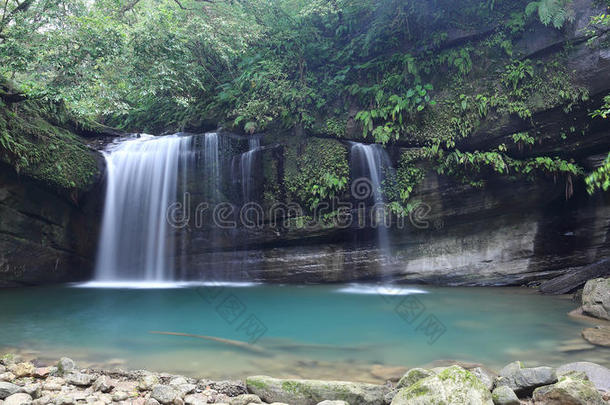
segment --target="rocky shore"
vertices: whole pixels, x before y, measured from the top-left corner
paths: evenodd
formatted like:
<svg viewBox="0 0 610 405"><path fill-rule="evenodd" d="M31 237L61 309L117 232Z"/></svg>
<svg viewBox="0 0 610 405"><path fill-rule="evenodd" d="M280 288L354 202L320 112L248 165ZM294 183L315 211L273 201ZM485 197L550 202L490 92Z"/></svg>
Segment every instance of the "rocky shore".
<svg viewBox="0 0 610 405"><path fill-rule="evenodd" d="M610 403L610 370L597 364L586 362L570 363L557 368L545 367L527 368L520 362L511 363L497 373L481 367L467 369L457 365L429 369L417 368L409 369L397 383L389 381L384 385L339 381L280 379L264 376L251 376L242 381L215 381L147 371L135 371L79 369L73 360L64 357L52 366L46 366L32 362L21 362L12 355L5 355L0 362L0 405L75 405L80 404L103 405L115 404L136 405L192 405L215 404L242 405L264 404L317 405L346 405L466 404L477 405L560 404L605 405Z"/></svg>

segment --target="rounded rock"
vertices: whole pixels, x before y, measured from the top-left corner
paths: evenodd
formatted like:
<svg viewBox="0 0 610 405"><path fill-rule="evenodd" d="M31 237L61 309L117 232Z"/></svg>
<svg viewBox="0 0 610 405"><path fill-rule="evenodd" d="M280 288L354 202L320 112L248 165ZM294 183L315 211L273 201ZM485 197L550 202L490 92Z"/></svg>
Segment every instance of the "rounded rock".
<svg viewBox="0 0 610 405"><path fill-rule="evenodd" d="M31 404L33 399L32 398L29 394L23 393L17 393L10 396L4 400L4 405L27 405Z"/></svg>
<svg viewBox="0 0 610 405"><path fill-rule="evenodd" d="M154 386L152 390L151 397L158 401L160 403L165 405L174 403L175 400L179 399L179 393L173 386L167 385L163 385L159 384Z"/></svg>
<svg viewBox="0 0 610 405"><path fill-rule="evenodd" d="M520 405L520 402L517 396L513 390L507 386L500 386L493 390L492 395L493 403L496 405Z"/></svg>

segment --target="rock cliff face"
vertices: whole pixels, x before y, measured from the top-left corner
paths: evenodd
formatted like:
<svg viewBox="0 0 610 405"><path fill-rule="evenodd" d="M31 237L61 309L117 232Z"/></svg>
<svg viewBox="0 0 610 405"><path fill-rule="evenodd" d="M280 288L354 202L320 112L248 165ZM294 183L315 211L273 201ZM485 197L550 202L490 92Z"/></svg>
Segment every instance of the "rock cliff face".
<svg viewBox="0 0 610 405"><path fill-rule="evenodd" d="M26 177L19 177L9 168L2 166L0 173L0 286L8 286L38 284L82 280L90 276L93 265L94 250L97 237L98 208L95 208L97 202L83 198L77 203L57 193L40 183Z"/></svg>

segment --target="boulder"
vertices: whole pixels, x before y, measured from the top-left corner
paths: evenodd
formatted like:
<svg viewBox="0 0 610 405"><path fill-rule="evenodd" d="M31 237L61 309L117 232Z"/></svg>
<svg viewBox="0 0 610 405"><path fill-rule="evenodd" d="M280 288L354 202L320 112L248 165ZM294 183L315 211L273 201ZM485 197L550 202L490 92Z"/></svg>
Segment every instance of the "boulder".
<svg viewBox="0 0 610 405"><path fill-rule="evenodd" d="M57 365L57 369L59 373L59 374L63 374L72 372L76 370L76 366L75 362L71 359L66 357L62 357L59 361Z"/></svg>
<svg viewBox="0 0 610 405"><path fill-rule="evenodd" d="M426 369L420 368L414 368L407 371L404 375L399 381L396 387L398 389L408 387L420 380L424 378L429 377L435 374L434 372Z"/></svg>
<svg viewBox="0 0 610 405"><path fill-rule="evenodd" d="M594 363L586 362L574 362L576 363L571 363L560 366L557 370L557 375L560 376L574 371L579 372L583 372L591 382L598 390L610 392L610 369Z"/></svg>
<svg viewBox="0 0 610 405"><path fill-rule="evenodd" d="M481 380L488 389L488 390L492 391L494 383L494 381L496 377L495 373L493 373L481 367L476 367L470 370L470 372L476 376L480 380Z"/></svg>
<svg viewBox="0 0 610 405"><path fill-rule="evenodd" d="M7 382L0 382L0 400L3 400L8 397L21 391L21 387L18 386L14 384Z"/></svg>
<svg viewBox="0 0 610 405"><path fill-rule="evenodd" d="M610 347L610 326L599 326L599 325L593 328L586 328L582 331L582 335L584 339L593 344L599 346Z"/></svg>
<svg viewBox="0 0 610 405"><path fill-rule="evenodd" d="M257 395L251 394L243 394L236 397L232 398L230 404L233 405L248 405L252 403L256 404L260 404L262 403L261 399Z"/></svg>
<svg viewBox="0 0 610 405"><path fill-rule="evenodd" d="M433 404L456 405L466 404L475 405L492 405L493 403L491 394L484 384L473 374L459 366L455 365L447 368L437 374L421 379L409 387L403 388L399 391L392 401L390 405L424 405Z"/></svg>
<svg viewBox="0 0 610 405"><path fill-rule="evenodd" d="M338 381L307 380L289 379L277 379L265 376L251 376L246 379L246 385L249 392L258 395L264 402L284 402L294 405L315 405L324 400L342 400L352 404L367 405L385 405L384 397L389 391L389 387L380 385Z"/></svg>
<svg viewBox="0 0 610 405"><path fill-rule="evenodd" d="M610 320L610 278L599 278L597 279L589 280L585 285L582 296L582 302L583 312L594 317L603 319Z"/></svg>
<svg viewBox="0 0 610 405"><path fill-rule="evenodd" d="M30 405L32 401L32 397L28 394L24 393L17 393L10 396L4 400L4 405Z"/></svg>
<svg viewBox="0 0 610 405"><path fill-rule="evenodd" d="M563 375L557 383L550 385L537 388L534 390L533 397L535 403L541 403L547 405L607 405L607 404L591 382L586 380L567 375Z"/></svg>
<svg viewBox="0 0 610 405"><path fill-rule="evenodd" d="M180 399L178 390L174 387L169 385L163 385L159 384L159 385L154 386L152 390L151 397L157 401L162 404L169 404L174 403L175 400Z"/></svg>
<svg viewBox="0 0 610 405"><path fill-rule="evenodd" d="M517 396L513 390L507 386L500 386L493 390L492 395L492 400L495 405L520 405L520 402Z"/></svg>
<svg viewBox="0 0 610 405"><path fill-rule="evenodd" d="M555 370L550 367L546 367L524 368L521 363L517 361L510 364L503 368L495 382L495 387L503 386L507 386L513 390L519 397L528 396L532 393L535 388L557 382L557 378Z"/></svg>

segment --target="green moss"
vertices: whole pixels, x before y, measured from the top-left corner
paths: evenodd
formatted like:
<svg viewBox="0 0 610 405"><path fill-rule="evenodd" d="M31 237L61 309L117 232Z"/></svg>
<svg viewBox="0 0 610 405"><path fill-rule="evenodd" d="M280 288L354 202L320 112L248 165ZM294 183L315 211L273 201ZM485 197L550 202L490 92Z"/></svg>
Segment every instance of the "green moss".
<svg viewBox="0 0 610 405"><path fill-rule="evenodd" d="M246 385L262 390L266 390L268 389L268 385L262 381L261 380L251 379L247 379L246 383L248 384Z"/></svg>
<svg viewBox="0 0 610 405"><path fill-rule="evenodd" d="M336 140L328 139L310 138L303 143L288 145L285 151L284 162L285 166L284 175L284 181L290 202L298 202L303 207L316 208L320 202L329 200L339 196L342 192L346 191L349 177L349 170L348 153L346 147Z"/></svg>
<svg viewBox="0 0 610 405"><path fill-rule="evenodd" d="M68 190L86 189L93 181L98 172L97 164L93 154L76 134L57 123L75 122L61 104L36 100L28 100L8 105L0 104L0 161L12 166L17 172L41 181L53 187ZM92 128L87 122L83 127Z"/></svg>

